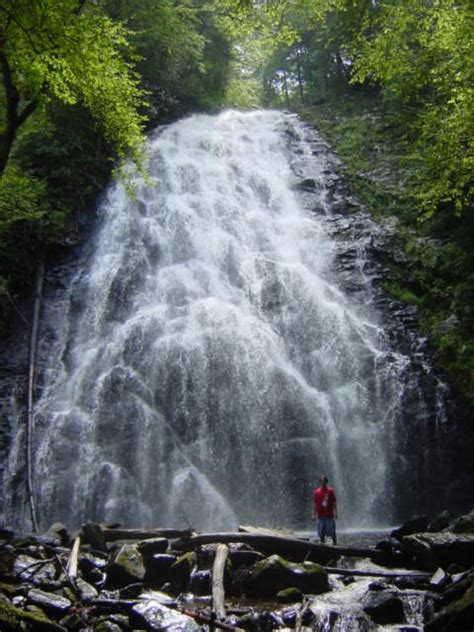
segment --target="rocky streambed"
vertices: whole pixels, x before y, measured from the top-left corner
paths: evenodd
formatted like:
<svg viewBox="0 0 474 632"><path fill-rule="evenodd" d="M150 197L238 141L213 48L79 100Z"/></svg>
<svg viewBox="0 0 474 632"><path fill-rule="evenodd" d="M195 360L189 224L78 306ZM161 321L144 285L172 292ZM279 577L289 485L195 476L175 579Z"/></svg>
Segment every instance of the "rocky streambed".
<svg viewBox="0 0 474 632"><path fill-rule="evenodd" d="M0 531L0 630L66 630L116 632L135 630L278 630L355 631L388 630L437 632L472 630L474 619L474 512L453 520L445 513L430 521L425 517L416 518L391 533L390 537L371 548L328 546L274 531L241 527L239 532L200 534L190 531L162 529L144 531L85 523L77 534L71 534L59 523L43 534L19 535L7 530Z"/></svg>

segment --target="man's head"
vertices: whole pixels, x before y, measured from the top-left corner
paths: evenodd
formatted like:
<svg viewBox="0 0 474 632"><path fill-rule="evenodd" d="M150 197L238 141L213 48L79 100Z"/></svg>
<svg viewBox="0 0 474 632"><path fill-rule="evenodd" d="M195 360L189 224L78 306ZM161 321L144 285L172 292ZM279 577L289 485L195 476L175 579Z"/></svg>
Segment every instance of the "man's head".
<svg viewBox="0 0 474 632"><path fill-rule="evenodd" d="M328 482L328 478L325 474L321 474L320 477L320 482L323 487L325 487L326 486Z"/></svg>

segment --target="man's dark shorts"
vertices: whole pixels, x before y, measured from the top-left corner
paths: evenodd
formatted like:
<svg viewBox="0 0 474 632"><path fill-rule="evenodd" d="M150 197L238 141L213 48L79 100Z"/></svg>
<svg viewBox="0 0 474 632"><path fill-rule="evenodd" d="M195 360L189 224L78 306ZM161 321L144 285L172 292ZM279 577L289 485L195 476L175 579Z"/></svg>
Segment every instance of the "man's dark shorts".
<svg viewBox="0 0 474 632"><path fill-rule="evenodd" d="M318 519L317 528L318 535L321 540L325 539L327 537L331 537L334 541L336 534L336 527L334 518L323 517Z"/></svg>

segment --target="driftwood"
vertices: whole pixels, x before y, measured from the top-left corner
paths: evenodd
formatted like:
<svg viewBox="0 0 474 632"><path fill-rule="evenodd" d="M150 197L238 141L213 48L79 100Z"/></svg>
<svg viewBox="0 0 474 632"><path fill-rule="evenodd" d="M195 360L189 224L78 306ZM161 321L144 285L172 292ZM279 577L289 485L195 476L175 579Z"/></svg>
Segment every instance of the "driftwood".
<svg viewBox="0 0 474 632"><path fill-rule="evenodd" d="M145 530L141 529L127 529L101 526L101 530L106 541L129 540L142 540L156 538L164 538L173 539L190 537L194 532L189 529L171 529L161 528Z"/></svg>
<svg viewBox="0 0 474 632"><path fill-rule="evenodd" d="M251 533L224 532L216 533L193 535L178 540L173 543L174 548L185 550L205 544L218 543L246 543L256 550L268 554L279 554L289 559L300 562L306 560L314 561L323 564L332 559L344 556L368 558L375 562L383 563L388 556L385 552L374 549L325 545L300 539L266 533Z"/></svg>
<svg viewBox="0 0 474 632"><path fill-rule="evenodd" d="M409 577L420 579L427 579L432 577L432 573L408 572L382 571L374 571L357 569L353 569L329 567L324 567L328 574L337 574L343 576L351 576L374 577L388 578Z"/></svg>
<svg viewBox="0 0 474 632"><path fill-rule="evenodd" d="M218 620L224 620L226 615L225 608L224 573L229 550L226 544L218 544L212 572L212 608Z"/></svg>
<svg viewBox="0 0 474 632"><path fill-rule="evenodd" d="M180 612L196 620L197 623L208 625L210 629L216 628L233 632L241 632L241 628L239 628L221 621L216 620L214 616L210 616L202 613L184 609L181 609Z"/></svg>
<svg viewBox="0 0 474 632"><path fill-rule="evenodd" d="M68 560L66 569L68 578L71 579L75 579L77 575L78 561L78 556L80 545L80 540L81 542L80 536L77 536L74 541L74 543Z"/></svg>
<svg viewBox="0 0 474 632"><path fill-rule="evenodd" d="M29 345L29 358L28 383L26 407L26 425L25 432L26 454L26 483L33 532L38 532L38 523L37 519L33 493L32 476L32 439L34 396L37 339L39 324L40 309L42 300L44 276L44 260L42 259L39 264L36 277L34 306Z"/></svg>

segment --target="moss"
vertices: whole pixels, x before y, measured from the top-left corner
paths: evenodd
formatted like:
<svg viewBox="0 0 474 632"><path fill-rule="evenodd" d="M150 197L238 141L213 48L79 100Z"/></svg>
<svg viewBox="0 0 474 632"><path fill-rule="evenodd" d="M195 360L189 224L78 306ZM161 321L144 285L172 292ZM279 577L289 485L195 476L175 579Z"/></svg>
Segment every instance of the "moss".
<svg viewBox="0 0 474 632"><path fill-rule="evenodd" d="M389 295L405 303L413 305L423 305L423 299L419 297L411 290L403 287L395 283L388 283L383 284L384 289Z"/></svg>
<svg viewBox="0 0 474 632"><path fill-rule="evenodd" d="M4 632L17 631L24 630L34 632L39 631L52 632L57 631L59 632L64 631L64 628L50 620L43 612L39 611L32 612L22 610L5 601L0 601L0 629Z"/></svg>

